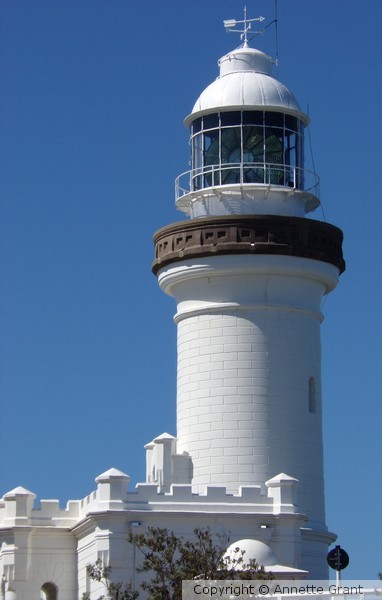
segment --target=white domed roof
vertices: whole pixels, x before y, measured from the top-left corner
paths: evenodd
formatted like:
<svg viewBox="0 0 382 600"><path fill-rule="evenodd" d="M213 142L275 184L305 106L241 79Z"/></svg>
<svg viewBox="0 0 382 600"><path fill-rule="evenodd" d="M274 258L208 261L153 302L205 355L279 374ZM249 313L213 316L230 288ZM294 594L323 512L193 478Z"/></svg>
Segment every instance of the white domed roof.
<svg viewBox="0 0 382 600"><path fill-rule="evenodd" d="M307 115L302 112L296 99L286 86L271 76L272 60L269 56L257 50L248 47L244 47L229 53L220 60L220 76L202 92L194 106L192 112L185 121L188 126L196 117L221 110L265 110L263 109L285 112L300 117L307 125L308 121Z"/></svg>
<svg viewBox="0 0 382 600"><path fill-rule="evenodd" d="M251 539L243 539L230 545L224 555L232 557L235 555L235 549L239 547L240 551L244 551L245 553L243 557L244 563L242 564L248 564L251 559L256 561L257 564L266 567L277 565L277 560L274 554L268 545L260 541Z"/></svg>
<svg viewBox="0 0 382 600"><path fill-rule="evenodd" d="M302 577L308 574L306 570L299 569L285 565L278 564L276 556L268 545L258 540L250 539L242 539L230 545L227 549L224 556L237 559L241 554L235 552L236 548L239 548L240 550L245 552L243 556L243 563L235 567L236 570L240 571L252 560L256 561L257 565L264 567L265 572L274 574L281 577L284 575L290 576L291 575Z"/></svg>

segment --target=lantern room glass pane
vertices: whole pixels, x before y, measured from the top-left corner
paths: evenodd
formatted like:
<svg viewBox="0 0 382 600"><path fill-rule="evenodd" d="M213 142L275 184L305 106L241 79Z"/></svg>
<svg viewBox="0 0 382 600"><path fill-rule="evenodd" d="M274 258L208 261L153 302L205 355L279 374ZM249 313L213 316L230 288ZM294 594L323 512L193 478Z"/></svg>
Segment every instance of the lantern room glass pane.
<svg viewBox="0 0 382 600"><path fill-rule="evenodd" d="M263 125L264 112L260 111L245 111L244 110L242 119L243 125Z"/></svg>
<svg viewBox="0 0 382 600"><path fill-rule="evenodd" d="M221 178L222 184L240 183L240 178L242 158L241 127L232 127L230 128L222 129L221 134L221 164L227 163L231 165L236 162L239 166L237 167L224 168L222 165Z"/></svg>
<svg viewBox="0 0 382 600"><path fill-rule="evenodd" d="M192 174L191 185L193 190L200 189L203 185L201 174L200 175L203 165L203 134L198 134L192 138L192 167L193 171Z"/></svg>
<svg viewBox="0 0 382 600"><path fill-rule="evenodd" d="M219 126L219 114L212 114L210 115L205 115L203 118L203 130L213 129L214 128L218 128Z"/></svg>
<svg viewBox="0 0 382 600"><path fill-rule="evenodd" d="M213 166L220 164L220 133L218 128L204 133L203 172L203 187L207 187L215 185L220 185L220 169Z"/></svg>
<svg viewBox="0 0 382 600"><path fill-rule="evenodd" d="M256 127L244 126L243 129L243 162L263 162L263 151L264 147L263 138L263 127Z"/></svg>
<svg viewBox="0 0 382 600"><path fill-rule="evenodd" d="M278 185L284 185L285 177L284 152L283 141L283 130L267 127L265 130L265 144L264 159L267 166L267 175L266 179L267 183Z"/></svg>
<svg viewBox="0 0 382 600"><path fill-rule="evenodd" d="M201 131L202 120L203 119L199 118L193 121L191 125L191 134L193 135Z"/></svg>
<svg viewBox="0 0 382 600"><path fill-rule="evenodd" d="M264 156L265 162L272 163L283 164L284 162L283 135L282 131L271 128L266 128L265 131Z"/></svg>
<svg viewBox="0 0 382 600"><path fill-rule="evenodd" d="M285 128L296 132L298 131L298 122L297 118L290 115L285 115Z"/></svg>
<svg viewBox="0 0 382 600"><path fill-rule="evenodd" d="M223 129L221 133L221 163L239 163L242 161L241 138L241 127L233 127L231 128Z"/></svg>
<svg viewBox="0 0 382 600"><path fill-rule="evenodd" d="M264 171L263 156L264 152L263 131L263 127L259 126L245 126L243 129L243 183L260 183L264 182Z"/></svg>
<svg viewBox="0 0 382 600"><path fill-rule="evenodd" d="M285 184L291 187L295 186L297 182L297 178L298 170L296 170L297 164L296 134L286 130L285 135L285 162L288 168L286 175L286 179Z"/></svg>
<svg viewBox="0 0 382 600"><path fill-rule="evenodd" d="M227 126L231 126L240 125L241 123L241 114L243 114L239 111L235 111L233 112L229 112L221 113L221 125L222 127Z"/></svg>
<svg viewBox="0 0 382 600"><path fill-rule="evenodd" d="M192 163L193 169L200 169L203 163L202 159L203 151L203 136L200 134L195 136L192 140L192 156L193 160Z"/></svg>
<svg viewBox="0 0 382 600"><path fill-rule="evenodd" d="M271 112L265 112L265 125L273 127L282 128L284 127L284 115L283 113Z"/></svg>
<svg viewBox="0 0 382 600"><path fill-rule="evenodd" d="M297 138L296 154L297 176L297 187L300 189L304 189L304 168L303 170L304 162L304 148L303 125L300 121L300 129L301 133Z"/></svg>
<svg viewBox="0 0 382 600"><path fill-rule="evenodd" d="M204 165L210 165L219 164L219 130L213 130L204 134Z"/></svg>

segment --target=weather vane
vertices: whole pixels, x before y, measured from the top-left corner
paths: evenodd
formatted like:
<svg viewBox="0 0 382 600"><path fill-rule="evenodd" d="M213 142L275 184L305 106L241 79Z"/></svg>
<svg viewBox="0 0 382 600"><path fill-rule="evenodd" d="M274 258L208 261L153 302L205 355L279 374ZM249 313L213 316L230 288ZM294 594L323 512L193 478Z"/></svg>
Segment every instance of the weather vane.
<svg viewBox="0 0 382 600"><path fill-rule="evenodd" d="M238 20L232 19L224 21L224 26L228 33L229 32L240 33L240 39L245 41L243 43L244 48L248 46L248 32L251 31L252 23L256 21L261 22L266 18L261 16L257 18L249 19L247 17L247 9L245 5L244 10L244 20ZM253 32L253 35L258 35L264 32L262 30ZM243 25L243 29L236 29L236 25Z"/></svg>

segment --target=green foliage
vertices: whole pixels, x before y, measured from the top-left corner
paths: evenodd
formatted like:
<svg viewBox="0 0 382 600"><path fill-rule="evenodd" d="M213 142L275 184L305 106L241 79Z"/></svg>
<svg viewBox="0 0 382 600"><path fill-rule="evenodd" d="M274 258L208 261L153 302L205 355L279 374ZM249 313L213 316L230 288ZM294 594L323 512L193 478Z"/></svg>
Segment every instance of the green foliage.
<svg viewBox="0 0 382 600"><path fill-rule="evenodd" d="M101 559L99 559L93 564L86 565L87 572L92 580L103 583L107 592L107 596L103 595L98 598L98 600L106 600L106 598L110 598L112 600L136 600L139 596L139 592L132 589L132 585L130 581L126 586L122 582L114 583L110 581L111 567L109 566L104 566ZM90 594L85 592L82 596L82 600L91 600Z"/></svg>
<svg viewBox="0 0 382 600"><path fill-rule="evenodd" d="M252 559L246 562L244 558L245 552L238 547L227 557L225 553L229 542L228 537L222 534L217 536L217 543L214 542L210 529L194 529L194 540L186 540L182 537L177 536L165 528L149 527L146 533L129 534L128 541L141 552L143 559L136 572L148 574L148 579L141 582L141 587L149 600L182 600L182 581L195 579L214 580L237 579L247 580L258 579L273 579L272 575L265 573L264 568L260 566ZM102 562L98 561L93 565L88 565L87 570L92 579L103 583L111 600L134 600L139 597L139 592L133 589L131 583L124 586L120 583L114 584L110 582L110 567L103 567ZM84 594L82 600L90 600L89 595ZM97 600L103 600L104 596Z"/></svg>

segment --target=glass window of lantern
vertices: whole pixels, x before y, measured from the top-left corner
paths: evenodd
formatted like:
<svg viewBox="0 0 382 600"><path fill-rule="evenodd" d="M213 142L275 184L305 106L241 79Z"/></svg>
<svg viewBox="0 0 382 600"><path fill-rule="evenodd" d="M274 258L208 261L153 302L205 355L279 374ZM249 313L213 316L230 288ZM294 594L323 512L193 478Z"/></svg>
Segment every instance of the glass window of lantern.
<svg viewBox="0 0 382 600"><path fill-rule="evenodd" d="M193 173L194 189L205 186L233 183L266 183L301 187L303 183L303 123L294 116L274 111L228 111L205 115L194 120L191 127L192 169L197 172ZM197 173L199 178L195 179Z"/></svg>

